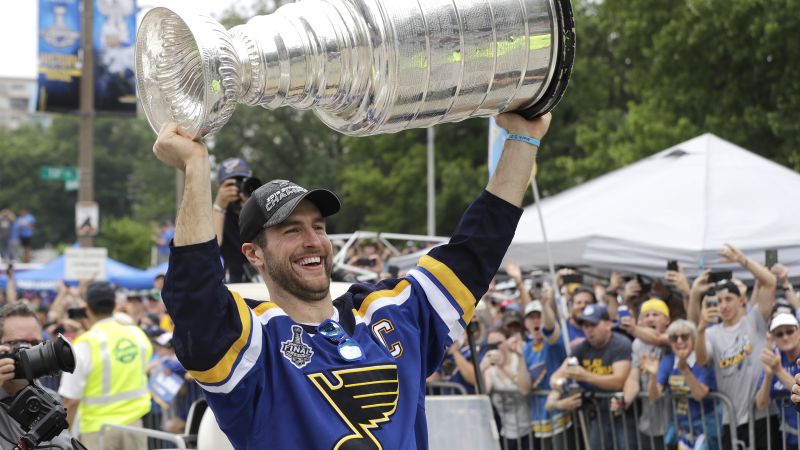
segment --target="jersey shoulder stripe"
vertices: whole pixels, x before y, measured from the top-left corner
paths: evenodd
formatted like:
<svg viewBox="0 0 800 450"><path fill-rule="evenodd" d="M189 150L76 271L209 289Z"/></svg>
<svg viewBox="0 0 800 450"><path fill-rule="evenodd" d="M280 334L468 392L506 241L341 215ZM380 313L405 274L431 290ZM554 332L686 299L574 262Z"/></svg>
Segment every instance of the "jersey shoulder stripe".
<svg viewBox="0 0 800 450"><path fill-rule="evenodd" d="M404 303L411 296L411 287L410 283L407 279L403 279L396 284L393 289L386 289L374 291L365 297L358 310L358 314L366 323L370 323L372 315L376 311L384 306L392 304L397 305Z"/></svg>
<svg viewBox="0 0 800 450"><path fill-rule="evenodd" d="M453 305L447 298L444 293L434 282L434 281L417 268L408 272L409 277L417 287L424 292L428 303L447 328L450 339L454 340L458 339L466 326L461 319L462 314Z"/></svg>
<svg viewBox="0 0 800 450"><path fill-rule="evenodd" d="M189 371L192 376L201 383L208 384L216 384L225 381L229 376L234 366L250 340L253 322L250 310L241 295L236 292L230 292L237 309L242 330L240 336L235 340L227 351L217 363L209 369L201 371Z"/></svg>
<svg viewBox="0 0 800 450"><path fill-rule="evenodd" d="M420 258L418 266L431 274L435 279L458 304L463 312L462 318L465 323L469 323L472 317L477 300L469 289L448 266L430 256L426 255Z"/></svg>

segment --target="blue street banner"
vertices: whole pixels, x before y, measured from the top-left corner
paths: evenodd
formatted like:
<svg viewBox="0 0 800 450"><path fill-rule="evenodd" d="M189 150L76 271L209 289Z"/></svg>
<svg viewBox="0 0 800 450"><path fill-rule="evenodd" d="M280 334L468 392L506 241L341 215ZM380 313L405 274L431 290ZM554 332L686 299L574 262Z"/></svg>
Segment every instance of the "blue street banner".
<svg viewBox="0 0 800 450"><path fill-rule="evenodd" d="M99 111L136 114L136 105L134 64L134 49L136 30L136 0L95 0L94 18L93 43L95 55L95 70L94 74L95 90L95 109Z"/></svg>
<svg viewBox="0 0 800 450"><path fill-rule="evenodd" d="M79 8L80 0L39 0L39 19L38 40L39 41L37 111L76 111L79 105L80 63L78 56L81 44L80 39L80 28L81 20Z"/></svg>

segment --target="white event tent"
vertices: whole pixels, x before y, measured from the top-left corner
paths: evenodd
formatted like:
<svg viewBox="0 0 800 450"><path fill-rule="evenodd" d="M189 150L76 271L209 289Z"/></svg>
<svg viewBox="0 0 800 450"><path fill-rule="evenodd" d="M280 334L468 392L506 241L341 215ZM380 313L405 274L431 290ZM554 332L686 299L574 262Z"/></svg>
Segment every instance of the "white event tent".
<svg viewBox="0 0 800 450"><path fill-rule="evenodd" d="M701 268L739 269L738 265L724 265L716 253L726 243L734 244L755 260L764 262L766 249L777 249L780 262L789 266L792 277L800 275L800 174L763 158L714 135L707 133L541 201L546 230L555 264L583 265L663 277L667 260L677 259L689 275L696 275ZM525 267L536 266L547 267L547 259L536 205L526 207L507 256ZM748 279L750 274L737 270L736 276Z"/></svg>

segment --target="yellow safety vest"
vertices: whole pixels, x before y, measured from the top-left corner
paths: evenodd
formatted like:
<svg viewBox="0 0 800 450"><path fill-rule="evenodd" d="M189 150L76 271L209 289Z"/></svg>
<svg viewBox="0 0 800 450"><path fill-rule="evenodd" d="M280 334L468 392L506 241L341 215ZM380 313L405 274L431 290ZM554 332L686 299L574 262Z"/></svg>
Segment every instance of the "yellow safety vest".
<svg viewBox="0 0 800 450"><path fill-rule="evenodd" d="M77 338L73 344L87 343L91 350L91 368L78 409L80 417L80 433L98 432L103 424L128 424L142 417L150 411L151 403L146 372L146 367L152 355L152 347L146 335L139 327L121 324L112 318L95 323L90 330Z"/></svg>

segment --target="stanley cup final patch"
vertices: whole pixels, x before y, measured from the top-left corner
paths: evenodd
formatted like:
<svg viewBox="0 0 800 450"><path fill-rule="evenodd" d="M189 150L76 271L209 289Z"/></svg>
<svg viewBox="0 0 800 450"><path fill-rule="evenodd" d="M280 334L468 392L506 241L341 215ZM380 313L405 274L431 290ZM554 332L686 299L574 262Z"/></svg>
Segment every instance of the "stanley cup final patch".
<svg viewBox="0 0 800 450"><path fill-rule="evenodd" d="M292 363L296 367L300 369L307 365L310 361L314 353L310 346L303 342L302 337L303 328L298 325L292 325L292 337L288 340L281 343L280 351L284 357Z"/></svg>

